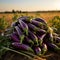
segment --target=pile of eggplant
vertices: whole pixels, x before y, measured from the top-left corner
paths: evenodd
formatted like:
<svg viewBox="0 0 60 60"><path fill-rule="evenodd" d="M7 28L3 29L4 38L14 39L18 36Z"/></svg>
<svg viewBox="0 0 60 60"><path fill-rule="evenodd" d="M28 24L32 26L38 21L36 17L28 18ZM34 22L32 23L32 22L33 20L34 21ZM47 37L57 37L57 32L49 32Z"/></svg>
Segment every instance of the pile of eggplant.
<svg viewBox="0 0 60 60"><path fill-rule="evenodd" d="M14 27L13 31L10 36L12 41L12 46L17 49L19 50L26 51L33 53L39 56L44 55L47 51L48 50L54 51L60 53L60 38L57 33L54 32L52 28L48 26L46 21L40 18L35 18L31 19L27 16L25 16L18 18L17 21L12 24L13 29Z"/></svg>

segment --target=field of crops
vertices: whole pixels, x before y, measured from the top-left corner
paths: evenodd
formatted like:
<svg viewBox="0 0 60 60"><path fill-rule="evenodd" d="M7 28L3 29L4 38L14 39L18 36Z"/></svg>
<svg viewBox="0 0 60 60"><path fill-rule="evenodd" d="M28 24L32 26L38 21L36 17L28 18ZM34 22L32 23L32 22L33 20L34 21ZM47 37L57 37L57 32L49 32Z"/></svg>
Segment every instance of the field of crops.
<svg viewBox="0 0 60 60"><path fill-rule="evenodd" d="M48 22L50 21L48 20L51 20L56 16L60 17L60 12L44 12L46 13L42 12L40 13L6 13L0 14L0 19L2 19L3 21L4 19L4 23L5 21L6 23L1 24L3 22L0 20L0 25L0 26L2 25L5 24L3 28L2 26L3 29L2 30L10 26L13 21L16 21L17 18L23 16L30 16L32 18L36 18L34 17L38 18L36 17L42 18ZM1 31L1 27L0 28L0 32Z"/></svg>
<svg viewBox="0 0 60 60"><path fill-rule="evenodd" d="M0 18L4 16L5 16L7 20L11 20L12 18L15 14L19 16L31 16L36 17L40 17L46 20L50 20L51 19L55 16L60 16L60 12L48 12L44 13L42 12L40 13L18 13L12 14L14 13L9 13L5 14L7 13L0 14Z"/></svg>
<svg viewBox="0 0 60 60"><path fill-rule="evenodd" d="M14 54L13 52L10 60L14 60L13 58L15 54L16 53L19 55L20 54L25 56L31 59L33 59L32 57L37 60L51 60L52 59L57 60L58 57L58 60L60 59L59 55L60 53L60 31L59 33L60 29L60 12L42 12L40 13L6 13L0 14L0 34L1 32L0 37L0 50L1 48L0 52L1 56L0 55L0 59L6 51L10 51L15 52ZM7 59L7 54L5 59L5 57L4 55L5 60L7 60L6 57ZM7 52L8 55L9 55L9 53L11 56L11 53ZM41 58L38 57L39 55ZM8 60L9 58L9 56L8 56ZM16 57L20 58L18 56ZM36 58L36 57L39 58L37 59ZM21 55L20 57L22 57ZM43 19L40 19L41 18Z"/></svg>

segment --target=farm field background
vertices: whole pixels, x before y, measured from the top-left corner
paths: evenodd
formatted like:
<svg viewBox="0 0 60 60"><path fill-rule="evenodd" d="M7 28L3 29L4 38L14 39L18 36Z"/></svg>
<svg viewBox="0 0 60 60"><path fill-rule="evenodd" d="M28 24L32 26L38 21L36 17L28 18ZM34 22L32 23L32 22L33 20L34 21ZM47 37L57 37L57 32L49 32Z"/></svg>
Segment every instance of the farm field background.
<svg viewBox="0 0 60 60"><path fill-rule="evenodd" d="M47 22L49 22L49 20L51 20L56 16L60 17L60 12L56 11L56 12L51 12L51 11L50 12L39 12L38 14L37 12L27 12L27 13L0 13L0 19L4 17L4 20L6 23L5 25L7 26L3 28L6 28L10 26L12 22L14 22L14 20L17 20L17 18L21 17L21 16L30 16L32 18L33 17L33 18L37 18L38 17L41 18L47 21ZM1 22L0 22L1 23ZM3 22L2 23L3 23ZM49 23L48 23L49 24ZM3 25L3 24L2 25ZM1 25L0 25L1 26ZM1 29L0 30L1 30Z"/></svg>
<svg viewBox="0 0 60 60"><path fill-rule="evenodd" d="M0 12L0 18L4 16L5 16L6 20L12 21L12 18L15 14L19 16L18 17L23 15L24 16L29 16L42 18L47 21L51 19L55 16L59 16L60 18L60 12L44 12L46 13L42 12L40 13L3 13L1 14Z"/></svg>

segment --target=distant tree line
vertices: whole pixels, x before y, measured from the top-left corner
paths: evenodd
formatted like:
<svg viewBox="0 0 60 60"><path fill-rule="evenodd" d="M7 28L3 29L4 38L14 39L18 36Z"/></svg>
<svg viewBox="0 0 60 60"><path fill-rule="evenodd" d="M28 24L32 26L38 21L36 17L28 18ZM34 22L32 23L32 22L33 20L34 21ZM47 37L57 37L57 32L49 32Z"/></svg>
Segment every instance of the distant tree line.
<svg viewBox="0 0 60 60"><path fill-rule="evenodd" d="M20 11L16 10L18 11L13 10L11 11L5 11L5 13L21 13L21 9Z"/></svg>
<svg viewBox="0 0 60 60"><path fill-rule="evenodd" d="M26 11L16 10L15 12L14 8L12 11L8 11L0 12L1 13L42 13L53 12L60 12L60 10L53 10L49 11L51 10L43 11Z"/></svg>
<svg viewBox="0 0 60 60"><path fill-rule="evenodd" d="M14 8L12 11L8 11L0 12L1 13L26 13L30 11L26 11L16 10L15 12Z"/></svg>

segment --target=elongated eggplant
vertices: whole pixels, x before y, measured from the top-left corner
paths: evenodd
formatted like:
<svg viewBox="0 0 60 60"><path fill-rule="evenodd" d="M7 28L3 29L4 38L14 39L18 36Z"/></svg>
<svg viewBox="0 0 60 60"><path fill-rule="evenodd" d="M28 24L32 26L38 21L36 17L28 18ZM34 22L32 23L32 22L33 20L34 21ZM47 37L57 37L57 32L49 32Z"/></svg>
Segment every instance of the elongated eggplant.
<svg viewBox="0 0 60 60"><path fill-rule="evenodd" d="M28 51L33 52L33 49L27 45L18 43L17 42L13 42L12 45L17 48L19 49Z"/></svg>
<svg viewBox="0 0 60 60"><path fill-rule="evenodd" d="M14 33L10 35L10 36L12 40L12 41L17 42L19 42L19 37L15 34Z"/></svg>
<svg viewBox="0 0 60 60"><path fill-rule="evenodd" d="M25 32L27 36L28 34L28 25L24 22L20 20L19 21L20 25L19 23L20 26L24 32L24 34Z"/></svg>
<svg viewBox="0 0 60 60"><path fill-rule="evenodd" d="M29 37L34 41L35 45L38 45L38 39L36 35L30 31L29 32Z"/></svg>
<svg viewBox="0 0 60 60"><path fill-rule="evenodd" d="M47 33L46 32L46 31L42 29L39 29L37 32L38 35L41 36Z"/></svg>
<svg viewBox="0 0 60 60"><path fill-rule="evenodd" d="M31 20L31 23L40 28L46 30L48 29L47 25L44 24L35 20Z"/></svg>
<svg viewBox="0 0 60 60"><path fill-rule="evenodd" d="M56 37L56 43L60 43L60 37Z"/></svg>
<svg viewBox="0 0 60 60"><path fill-rule="evenodd" d="M42 55L43 55L47 52L48 48L47 50L47 46L44 42L42 45L42 49L41 47L42 51Z"/></svg>
<svg viewBox="0 0 60 60"><path fill-rule="evenodd" d="M13 22L11 25L11 27L17 26L19 24L18 20L17 22Z"/></svg>
<svg viewBox="0 0 60 60"><path fill-rule="evenodd" d="M45 20L41 18L35 18L35 20L43 23L43 24L47 24Z"/></svg>
<svg viewBox="0 0 60 60"><path fill-rule="evenodd" d="M31 23L39 27L40 27L42 23L35 20L31 20Z"/></svg>
<svg viewBox="0 0 60 60"><path fill-rule="evenodd" d="M29 43L30 45L34 45L34 43L31 39L26 36L25 38L25 42Z"/></svg>
<svg viewBox="0 0 60 60"><path fill-rule="evenodd" d="M20 20L21 20L27 23L31 22L30 21L30 18L28 16L24 16L17 19Z"/></svg>
<svg viewBox="0 0 60 60"><path fill-rule="evenodd" d="M24 39L24 36L22 30L21 32L21 28L20 30L18 26L15 26L15 28L19 37L20 41L20 43L22 43Z"/></svg>
<svg viewBox="0 0 60 60"><path fill-rule="evenodd" d="M30 23L28 25L29 29L33 30L34 31L38 31L40 29L34 25Z"/></svg>
<svg viewBox="0 0 60 60"><path fill-rule="evenodd" d="M49 49L57 52L58 51L60 51L60 48L56 45L52 43L46 42L47 46Z"/></svg>
<svg viewBox="0 0 60 60"><path fill-rule="evenodd" d="M39 56L41 56L41 48L39 47L35 47L35 49L34 49L36 54Z"/></svg>

